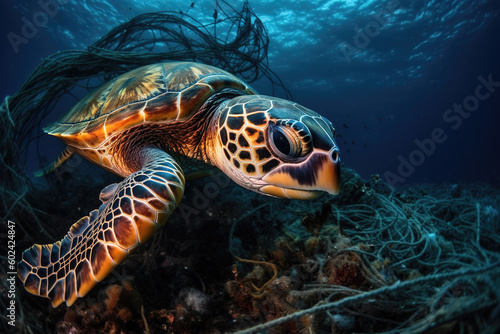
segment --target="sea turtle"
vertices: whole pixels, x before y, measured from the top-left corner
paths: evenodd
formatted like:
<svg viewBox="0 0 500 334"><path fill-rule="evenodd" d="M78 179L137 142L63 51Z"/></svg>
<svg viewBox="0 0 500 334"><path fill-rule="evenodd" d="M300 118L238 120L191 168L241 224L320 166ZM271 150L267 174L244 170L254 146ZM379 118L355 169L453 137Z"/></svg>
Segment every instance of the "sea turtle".
<svg viewBox="0 0 500 334"><path fill-rule="evenodd" d="M296 103L273 97L259 95L240 79L225 71L211 66L189 62L166 62L141 67L119 76L104 84L81 100L63 118L43 129L48 133L57 137L68 145L50 169L55 169L75 153L108 170L125 178L122 182L106 186L100 193L101 206L76 222L62 240L50 245L35 245L25 251L18 266L18 274L28 292L52 299L53 308L64 302L70 307L78 297L86 295L98 282L102 280L138 245L147 241L167 220L183 197L185 178L207 170L206 166L217 167L238 184L253 191L270 196L297 199L313 199L324 191L335 195L339 192L340 166L339 151L334 139L334 129L329 121L316 113Z"/></svg>

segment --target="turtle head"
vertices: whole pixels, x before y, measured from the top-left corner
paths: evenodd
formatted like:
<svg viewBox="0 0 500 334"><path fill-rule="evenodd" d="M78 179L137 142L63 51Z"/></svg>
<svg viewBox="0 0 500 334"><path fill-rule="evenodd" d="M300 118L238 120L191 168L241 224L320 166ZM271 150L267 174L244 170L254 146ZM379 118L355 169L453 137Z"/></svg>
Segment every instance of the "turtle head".
<svg viewBox="0 0 500 334"><path fill-rule="evenodd" d="M272 97L257 95L237 96L221 106L217 126L217 134L214 139L215 164L237 183L248 189L271 196L298 199L312 199L317 197L323 192L338 194L340 185L340 165L339 150L334 139L334 129L328 120L311 110L292 102Z"/></svg>

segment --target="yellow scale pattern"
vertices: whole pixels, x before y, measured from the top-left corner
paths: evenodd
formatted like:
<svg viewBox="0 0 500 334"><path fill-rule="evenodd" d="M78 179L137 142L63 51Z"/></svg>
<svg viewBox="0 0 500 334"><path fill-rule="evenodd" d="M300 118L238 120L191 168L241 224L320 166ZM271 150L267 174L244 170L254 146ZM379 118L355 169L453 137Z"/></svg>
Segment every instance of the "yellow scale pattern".
<svg viewBox="0 0 500 334"><path fill-rule="evenodd" d="M274 158L267 148L265 131L271 118L268 112L274 106L272 101L260 99L258 96L247 97L246 95L240 103L238 98L234 99L232 103L228 104L228 111L226 117L221 117L220 122L220 132L225 155L229 162L237 168L241 169L244 173L253 177L262 177L266 172L266 166L276 165L277 159Z"/></svg>

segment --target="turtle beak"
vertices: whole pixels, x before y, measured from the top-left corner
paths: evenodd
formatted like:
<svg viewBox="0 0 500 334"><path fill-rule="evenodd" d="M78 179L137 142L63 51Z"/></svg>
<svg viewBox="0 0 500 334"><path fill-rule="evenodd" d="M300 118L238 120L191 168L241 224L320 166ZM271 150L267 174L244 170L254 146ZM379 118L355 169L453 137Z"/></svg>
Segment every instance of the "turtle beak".
<svg viewBox="0 0 500 334"><path fill-rule="evenodd" d="M262 191L274 196L294 198L299 199L312 199L318 196L320 191L324 191L334 195L338 194L340 189L340 162L338 149L335 147L328 152L317 150L306 160L298 164L285 164L277 168L261 179L269 185L261 188ZM281 188L285 195L283 196L276 190Z"/></svg>
<svg viewBox="0 0 500 334"><path fill-rule="evenodd" d="M336 195L340 192L340 164L339 153L337 148L330 153L326 153L324 158L324 162L317 167L317 176L315 185L317 189L322 190L329 193L329 194Z"/></svg>

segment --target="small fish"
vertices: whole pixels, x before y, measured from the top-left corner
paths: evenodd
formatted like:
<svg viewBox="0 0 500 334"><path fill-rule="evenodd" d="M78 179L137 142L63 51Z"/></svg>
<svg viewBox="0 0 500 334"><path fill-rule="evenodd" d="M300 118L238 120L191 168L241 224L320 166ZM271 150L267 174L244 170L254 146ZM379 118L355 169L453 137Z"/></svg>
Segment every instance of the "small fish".
<svg viewBox="0 0 500 334"><path fill-rule="evenodd" d="M355 141L353 139L352 144L355 145Z"/></svg>
<svg viewBox="0 0 500 334"><path fill-rule="evenodd" d="M349 153L351 153L350 149L347 149L347 153L351 154Z"/></svg>
<svg viewBox="0 0 500 334"><path fill-rule="evenodd" d="M345 123L343 123L343 127L347 129L348 127L349 126Z"/></svg>
<svg viewBox="0 0 500 334"><path fill-rule="evenodd" d="M338 138L342 138L342 137L341 133L337 133L336 136Z"/></svg>
<svg viewBox="0 0 500 334"><path fill-rule="evenodd" d="M377 120L381 122L382 122L382 118L381 117L377 117Z"/></svg>
<svg viewBox="0 0 500 334"><path fill-rule="evenodd" d="M347 144L347 142L348 141L344 140L344 144Z"/></svg>
<svg viewBox="0 0 500 334"><path fill-rule="evenodd" d="M370 130L370 129L365 123L364 128L366 130Z"/></svg>
<svg viewBox="0 0 500 334"><path fill-rule="evenodd" d="M364 144L364 148L367 148L367 144L365 142Z"/></svg>

